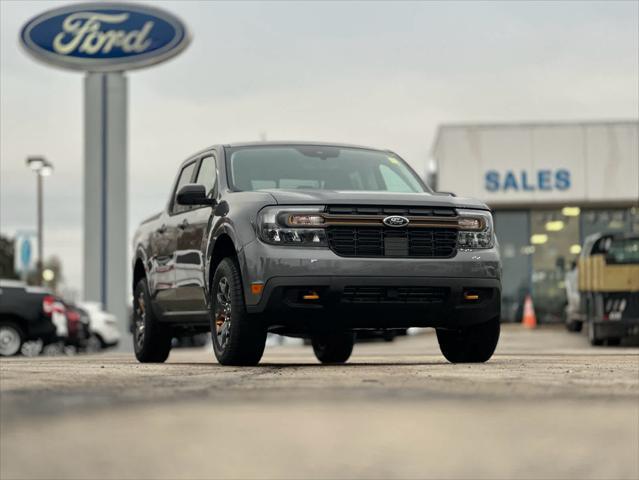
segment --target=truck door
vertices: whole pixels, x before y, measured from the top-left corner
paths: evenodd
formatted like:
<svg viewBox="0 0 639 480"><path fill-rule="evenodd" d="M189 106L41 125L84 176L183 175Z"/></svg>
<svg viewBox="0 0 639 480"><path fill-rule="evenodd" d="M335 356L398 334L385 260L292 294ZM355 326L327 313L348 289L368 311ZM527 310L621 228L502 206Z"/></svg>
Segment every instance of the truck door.
<svg viewBox="0 0 639 480"><path fill-rule="evenodd" d="M149 235L149 289L154 302L161 310L165 309L173 294L174 273L171 261L172 251L168 234L168 223L169 215L164 211L155 223L154 228Z"/></svg>
<svg viewBox="0 0 639 480"><path fill-rule="evenodd" d="M208 235L214 219L212 213L215 207L207 206L196 206L191 208L179 225L178 240L178 247L176 257L176 301L181 311L190 312L200 312L207 310L206 293L206 280L204 276L205 256L206 252ZM203 156L198 163L197 172L193 183L204 185L208 196L215 199L217 195L217 177L216 160L212 153Z"/></svg>
<svg viewBox="0 0 639 480"><path fill-rule="evenodd" d="M157 255L154 267L156 268L157 302L164 312L171 312L179 310L176 298L176 287L179 280L178 267L178 259L179 255L178 238L187 215L192 206L177 205L176 198L177 193L181 187L192 182L197 164L195 160L183 166L173 191L166 215L161 218L161 226L156 230L157 240Z"/></svg>

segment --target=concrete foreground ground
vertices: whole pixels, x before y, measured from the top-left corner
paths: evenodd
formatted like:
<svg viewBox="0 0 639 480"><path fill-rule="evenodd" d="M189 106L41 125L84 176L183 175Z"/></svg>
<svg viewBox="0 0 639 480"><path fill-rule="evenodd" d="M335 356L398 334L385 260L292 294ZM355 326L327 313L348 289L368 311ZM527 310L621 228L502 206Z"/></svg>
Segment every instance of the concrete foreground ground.
<svg viewBox="0 0 639 480"><path fill-rule="evenodd" d="M393 343L358 344L350 363L343 366L319 366L308 347L290 345L268 348L261 365L253 368L220 367L207 350L175 350L165 365L140 365L128 354L27 359L20 358L0 360L0 478L403 478L576 478L639 479L639 350L635 347L591 348L583 336L548 327L529 332L518 326L505 326L497 353L489 363L480 365L449 365L440 354L433 333L398 339Z"/></svg>

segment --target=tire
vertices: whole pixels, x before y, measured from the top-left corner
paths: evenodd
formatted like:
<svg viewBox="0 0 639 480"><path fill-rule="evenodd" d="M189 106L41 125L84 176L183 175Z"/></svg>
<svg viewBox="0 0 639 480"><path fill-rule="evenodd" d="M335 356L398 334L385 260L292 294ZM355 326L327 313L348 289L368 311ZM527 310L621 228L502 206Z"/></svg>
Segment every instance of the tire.
<svg viewBox="0 0 639 480"><path fill-rule="evenodd" d="M36 339L38 340L25 341L22 345L20 350L22 355L26 357L35 357L39 356L42 352L44 347L43 341L40 339Z"/></svg>
<svg viewBox="0 0 639 480"><path fill-rule="evenodd" d="M621 343L621 338L617 337L611 337L606 340L606 345L609 346L619 346Z"/></svg>
<svg viewBox="0 0 639 480"><path fill-rule="evenodd" d="M150 296L146 279L142 279L137 284L134 290L133 309L133 330L134 350L137 360L142 363L160 363L165 362L169 355L171 348L172 335L169 326L159 323L152 310Z"/></svg>
<svg viewBox="0 0 639 480"><path fill-rule="evenodd" d="M604 344L604 340L597 335L596 328L593 321L589 321L591 322L588 322L588 336L589 342L591 346L601 346Z"/></svg>
<svg viewBox="0 0 639 480"><path fill-rule="evenodd" d="M238 366L253 366L258 364L264 352L267 332L259 317L250 315L246 311L240 271L235 259L227 257L220 262L215 271L211 285L210 293L211 319L211 334L214 353L216 358L221 365Z"/></svg>
<svg viewBox="0 0 639 480"><path fill-rule="evenodd" d="M500 319L497 317L487 322L457 330L452 330L436 329L437 337L441 352L448 361L452 363L483 363L490 359L494 352L498 343L500 332Z"/></svg>
<svg viewBox="0 0 639 480"><path fill-rule="evenodd" d="M334 364L345 363L349 358L353 350L355 335L351 332L342 332L344 333L322 334L312 336L312 345L315 356L322 364Z"/></svg>
<svg viewBox="0 0 639 480"><path fill-rule="evenodd" d="M5 356L7 357L17 355L20 351L25 340L25 336L21 328L15 323L6 321L2 321L0 324L0 356Z"/></svg>
<svg viewBox="0 0 639 480"><path fill-rule="evenodd" d="M386 330L388 331L383 332L382 337L385 342L392 342L395 340L396 334L395 332L391 330Z"/></svg>
<svg viewBox="0 0 639 480"><path fill-rule="evenodd" d="M579 321L568 321L566 324L566 329L570 332L581 332L583 327L583 322Z"/></svg>
<svg viewBox="0 0 639 480"><path fill-rule="evenodd" d="M91 334L87 340L84 349L85 353L95 353L100 352L104 348L103 343L100 338L97 334Z"/></svg>
<svg viewBox="0 0 639 480"><path fill-rule="evenodd" d="M47 356L58 356L64 354L64 345L61 341L57 341L44 346L43 348L42 355Z"/></svg>

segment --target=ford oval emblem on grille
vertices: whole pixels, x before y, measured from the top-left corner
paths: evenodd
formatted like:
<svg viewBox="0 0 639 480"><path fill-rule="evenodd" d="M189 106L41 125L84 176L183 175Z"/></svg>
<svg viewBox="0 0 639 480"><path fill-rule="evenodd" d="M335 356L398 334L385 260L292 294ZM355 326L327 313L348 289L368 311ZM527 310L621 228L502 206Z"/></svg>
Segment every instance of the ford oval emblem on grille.
<svg viewBox="0 0 639 480"><path fill-rule="evenodd" d="M383 219L383 223L387 226L392 227L403 227L409 224L410 220L407 218L402 216L394 215L393 216L389 216Z"/></svg>

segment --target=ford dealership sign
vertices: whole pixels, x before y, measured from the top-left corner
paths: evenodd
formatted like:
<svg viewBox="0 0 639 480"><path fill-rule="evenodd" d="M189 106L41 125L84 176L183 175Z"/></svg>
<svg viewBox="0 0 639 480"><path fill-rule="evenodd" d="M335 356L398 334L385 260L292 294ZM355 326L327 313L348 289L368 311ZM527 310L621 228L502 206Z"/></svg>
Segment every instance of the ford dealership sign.
<svg viewBox="0 0 639 480"><path fill-rule="evenodd" d="M164 61L180 53L189 43L189 35L183 23L173 15L158 9L140 5L120 3L92 3L73 5L48 11L29 21L21 31L21 42L30 54L43 61L60 67L98 72L130 70L147 66Z"/></svg>

